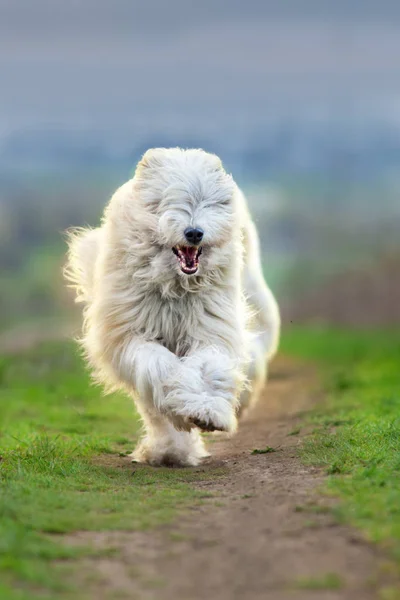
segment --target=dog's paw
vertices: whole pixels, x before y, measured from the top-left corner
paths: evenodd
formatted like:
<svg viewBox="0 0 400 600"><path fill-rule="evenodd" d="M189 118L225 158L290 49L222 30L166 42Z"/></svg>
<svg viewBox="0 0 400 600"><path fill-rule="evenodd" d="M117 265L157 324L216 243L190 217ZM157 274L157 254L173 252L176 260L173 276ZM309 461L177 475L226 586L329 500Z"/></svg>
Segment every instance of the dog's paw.
<svg viewBox="0 0 400 600"><path fill-rule="evenodd" d="M193 424L201 430L207 432L211 432L218 431L213 423L207 422L195 417L191 421Z"/></svg>
<svg viewBox="0 0 400 600"><path fill-rule="evenodd" d="M131 455L133 462L146 463L153 466L176 467L198 466L202 459L209 456L204 447L203 441L197 431L193 429L192 433L174 431L169 435L158 437L145 437L139 444L135 450Z"/></svg>
<svg viewBox="0 0 400 600"><path fill-rule="evenodd" d="M179 452L177 452L173 449L162 451L155 451L150 447L145 447L141 445L130 455L132 458L132 462L143 463L159 467L180 467L197 466L201 459L197 457L191 457L190 455Z"/></svg>
<svg viewBox="0 0 400 600"><path fill-rule="evenodd" d="M183 365L178 378L169 382L168 390L161 408L162 411L173 424L176 429L189 430L194 427L207 431L215 431L234 432L237 427L236 413L237 401L235 383L229 370L225 371L221 368L217 369L211 368L210 363L205 364L203 355L193 355Z"/></svg>
<svg viewBox="0 0 400 600"><path fill-rule="evenodd" d="M232 405L224 399L216 398L207 398L207 400L199 403L195 406L190 406L186 417L187 421L203 431L211 432L214 431L219 431L232 433L236 431L237 425L236 411Z"/></svg>

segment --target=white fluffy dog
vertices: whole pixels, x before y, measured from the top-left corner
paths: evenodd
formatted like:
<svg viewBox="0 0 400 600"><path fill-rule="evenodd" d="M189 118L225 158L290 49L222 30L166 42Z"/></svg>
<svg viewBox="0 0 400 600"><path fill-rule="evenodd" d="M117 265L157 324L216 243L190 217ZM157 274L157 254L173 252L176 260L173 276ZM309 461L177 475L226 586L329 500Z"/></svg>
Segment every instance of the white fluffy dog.
<svg viewBox="0 0 400 600"><path fill-rule="evenodd" d="M122 388L134 396L145 427L145 435L133 455L136 460L156 465L196 465L206 454L199 430L235 432L238 414L256 399L265 381L267 362L277 349L280 322L277 304L262 275L257 234L248 212L245 198L231 177L225 171L218 157L201 150L163 149L148 150L138 165L134 177L117 190L106 208L101 228L73 231L69 240L69 258L65 274L77 291L77 300L84 303L84 334L82 343L97 380L104 384L107 390Z"/></svg>

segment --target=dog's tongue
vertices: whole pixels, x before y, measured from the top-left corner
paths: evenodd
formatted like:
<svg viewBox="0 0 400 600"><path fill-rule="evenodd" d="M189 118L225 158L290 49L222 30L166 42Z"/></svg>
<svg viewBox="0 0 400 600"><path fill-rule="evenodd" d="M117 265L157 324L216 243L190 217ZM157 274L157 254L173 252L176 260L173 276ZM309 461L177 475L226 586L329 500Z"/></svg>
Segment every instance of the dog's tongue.
<svg viewBox="0 0 400 600"><path fill-rule="evenodd" d="M181 247L181 251L184 257L187 266L192 266L194 263L198 250L196 247L188 246L184 246L186 247Z"/></svg>

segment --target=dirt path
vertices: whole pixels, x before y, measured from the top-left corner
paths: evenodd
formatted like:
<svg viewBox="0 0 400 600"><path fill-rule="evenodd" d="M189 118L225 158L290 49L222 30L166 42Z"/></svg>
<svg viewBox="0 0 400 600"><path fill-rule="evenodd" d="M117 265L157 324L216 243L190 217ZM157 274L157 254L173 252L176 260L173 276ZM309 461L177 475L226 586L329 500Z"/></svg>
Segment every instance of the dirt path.
<svg viewBox="0 0 400 600"><path fill-rule="evenodd" d="M228 474L220 479L202 483L201 487L212 495L203 504L185 512L174 524L151 532L79 534L69 541L76 543L93 543L100 548L116 547L117 553L112 557L84 561L84 590L90 579L94 585L91 597L101 599L119 597L172 600L260 600L306 600L313 598L328 600L368 600L376 597L373 581L378 573L381 560L377 550L366 543L358 533L335 523L327 512L310 510L310 506L321 505L316 491L323 477L318 470L302 465L295 454L302 435L293 435L299 427L300 415L316 401L318 396L313 375L309 369L281 359L275 364L270 382L262 400L249 419L242 424L238 434L233 439L216 439L211 445L213 456L201 469L220 463L227 467ZM251 450L268 446L278 449L272 453L252 455Z"/></svg>

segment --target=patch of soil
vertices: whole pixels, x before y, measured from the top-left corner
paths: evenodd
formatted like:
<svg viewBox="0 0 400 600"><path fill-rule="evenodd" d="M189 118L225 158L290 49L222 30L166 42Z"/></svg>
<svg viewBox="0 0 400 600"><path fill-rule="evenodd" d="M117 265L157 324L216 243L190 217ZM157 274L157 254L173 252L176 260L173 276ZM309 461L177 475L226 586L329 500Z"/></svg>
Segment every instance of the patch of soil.
<svg viewBox="0 0 400 600"><path fill-rule="evenodd" d="M260 402L247 419L241 423L238 434L230 439L220 435L210 436L212 457L199 468L206 469L221 463L227 468L228 475L198 484L206 496L203 503L183 512L173 524L147 532L78 533L68 538L68 544L92 544L99 549L114 548L116 552L110 556L81 561L81 589L88 591L89 598L106 599L118 597L175 600L287 600L308 600L312 598L327 600L368 600L376 597L376 582L382 560L377 549L365 542L360 534L335 522L323 505L317 489L323 481L323 474L315 468L302 466L296 451L306 431L299 431L300 415L320 398L311 369L280 358L274 365L270 381ZM276 450L252 455L252 450L269 448Z"/></svg>
<svg viewBox="0 0 400 600"><path fill-rule="evenodd" d="M283 307L283 318L285 322L294 324L320 322L349 327L388 327L394 324L400 325L400 256L384 258L375 264L348 271L335 277L324 284Z"/></svg>

